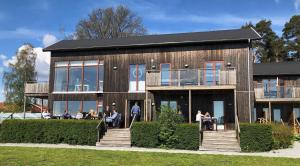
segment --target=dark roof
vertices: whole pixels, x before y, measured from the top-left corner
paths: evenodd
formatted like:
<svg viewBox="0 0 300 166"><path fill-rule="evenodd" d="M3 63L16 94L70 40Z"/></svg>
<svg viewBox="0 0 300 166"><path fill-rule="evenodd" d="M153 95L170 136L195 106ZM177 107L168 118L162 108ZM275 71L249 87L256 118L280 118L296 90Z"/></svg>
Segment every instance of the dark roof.
<svg viewBox="0 0 300 166"><path fill-rule="evenodd" d="M92 49L111 48L134 47L152 46L161 45L173 44L192 43L220 42L225 41L232 41L249 40L247 39L254 40L262 38L255 30L251 29L234 29L232 30L225 30L202 32L182 33L174 34L152 35L138 36L110 39L83 40L63 40L56 43L44 49L44 51L72 50L81 49Z"/></svg>
<svg viewBox="0 0 300 166"><path fill-rule="evenodd" d="M300 75L300 62L277 62L279 63L273 62L275 63L255 63L253 68L254 68L253 76L270 76L289 75Z"/></svg>

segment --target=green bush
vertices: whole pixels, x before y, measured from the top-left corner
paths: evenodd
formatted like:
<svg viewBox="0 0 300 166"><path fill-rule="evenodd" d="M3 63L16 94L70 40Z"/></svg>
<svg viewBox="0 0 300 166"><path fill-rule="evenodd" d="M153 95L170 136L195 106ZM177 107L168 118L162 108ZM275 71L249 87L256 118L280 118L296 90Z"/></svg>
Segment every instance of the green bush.
<svg viewBox="0 0 300 166"><path fill-rule="evenodd" d="M97 132L96 128L98 121L71 120L70 120L5 120L0 127L0 142L8 143L47 143L51 144L64 143L68 144L89 145L95 145L97 138ZM100 137L102 137L104 133L103 129L104 125L102 122L101 127Z"/></svg>
<svg viewBox="0 0 300 166"><path fill-rule="evenodd" d="M178 143L174 145L173 144L173 148L178 149L195 150L198 150L199 148L199 125L197 124L178 124L174 134L177 138L178 139Z"/></svg>
<svg viewBox="0 0 300 166"><path fill-rule="evenodd" d="M272 127L271 125L261 124L256 124L254 123L250 124L242 123L240 126L240 142L241 150L247 152L266 151L270 151L272 148L273 141L272 140Z"/></svg>
<svg viewBox="0 0 300 166"><path fill-rule="evenodd" d="M131 138L132 144L133 146L142 147L161 147L162 142L161 142L159 138L160 128L160 124L156 122L138 122L134 123L131 129ZM199 130L198 125L194 124L178 124L174 132L174 137L178 138L177 139L176 143L170 144L169 143L169 148L181 149L198 150L199 146Z"/></svg>
<svg viewBox="0 0 300 166"><path fill-rule="evenodd" d="M150 148L158 147L159 145L158 137L159 133L159 123L155 122L134 122L131 129L131 139L132 145L139 147L152 147Z"/></svg>
<svg viewBox="0 0 300 166"><path fill-rule="evenodd" d="M295 135L294 137L294 141L296 141L300 142L300 135Z"/></svg>
<svg viewBox="0 0 300 166"><path fill-rule="evenodd" d="M288 148L292 143L293 137L293 133L290 127L281 125L282 124L272 124L272 130L273 144L272 148L275 149Z"/></svg>

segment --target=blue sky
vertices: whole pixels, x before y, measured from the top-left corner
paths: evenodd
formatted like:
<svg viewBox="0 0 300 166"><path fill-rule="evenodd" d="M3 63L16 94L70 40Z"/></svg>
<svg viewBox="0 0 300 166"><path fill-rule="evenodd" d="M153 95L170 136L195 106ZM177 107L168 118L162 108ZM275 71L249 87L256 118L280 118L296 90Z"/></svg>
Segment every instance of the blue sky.
<svg viewBox="0 0 300 166"><path fill-rule="evenodd" d="M246 22L252 21L254 23L261 19L271 19L273 22L273 27L276 33L280 35L285 22L293 15L300 14L300 0L210 0L206 1L202 0L153 0L149 1L139 0L86 0L82 1L66 0L25 0L21 1L15 0L0 0L0 78L2 78L3 71L7 69L8 62L13 62L13 57L20 46L28 42L32 44L37 48L39 63L38 71L41 72L40 79L47 79L48 68L44 66L50 61L45 59L46 55L41 52L42 48L56 41L63 39L62 28L66 34L73 32L77 23L80 19L85 18L94 8L102 8L122 4L127 6L135 13L143 18L143 22L149 34L155 34L185 32L223 29L238 28ZM3 90L3 84L1 80L0 87L0 101L4 101Z"/></svg>

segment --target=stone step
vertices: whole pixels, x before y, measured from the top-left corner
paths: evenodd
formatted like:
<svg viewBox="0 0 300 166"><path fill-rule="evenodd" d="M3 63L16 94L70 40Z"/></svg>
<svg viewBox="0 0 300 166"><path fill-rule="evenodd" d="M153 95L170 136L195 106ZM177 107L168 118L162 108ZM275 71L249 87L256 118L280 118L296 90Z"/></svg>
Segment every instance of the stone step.
<svg viewBox="0 0 300 166"><path fill-rule="evenodd" d="M202 146L224 146L222 145L227 146L238 146L240 145L236 142L212 142L206 143L208 142L204 142L203 141Z"/></svg>
<svg viewBox="0 0 300 166"><path fill-rule="evenodd" d="M130 136L123 136L113 137L109 136L105 136L101 139L110 140L117 140L115 139L120 140L132 139L131 138Z"/></svg>
<svg viewBox="0 0 300 166"><path fill-rule="evenodd" d="M96 145L98 147L131 147L131 144L130 143L116 144L105 143L97 142Z"/></svg>
<svg viewBox="0 0 300 166"><path fill-rule="evenodd" d="M131 144L131 141L129 140L100 140L100 143L111 144Z"/></svg>
<svg viewBox="0 0 300 166"><path fill-rule="evenodd" d="M223 151L229 152L227 151L234 152L239 152L242 150L238 147L225 147L227 148L221 147L205 147L201 146L203 147L199 147L199 150L206 151L220 151L225 152Z"/></svg>
<svg viewBox="0 0 300 166"><path fill-rule="evenodd" d="M205 139L201 142L206 143L224 143L222 142L227 143L238 143L236 139L225 140L215 139Z"/></svg>

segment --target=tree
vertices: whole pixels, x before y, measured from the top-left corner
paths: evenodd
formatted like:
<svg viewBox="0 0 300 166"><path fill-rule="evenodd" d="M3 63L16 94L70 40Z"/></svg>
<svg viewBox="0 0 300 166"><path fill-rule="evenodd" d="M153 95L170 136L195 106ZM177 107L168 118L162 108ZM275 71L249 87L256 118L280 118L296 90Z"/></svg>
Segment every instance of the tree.
<svg viewBox="0 0 300 166"><path fill-rule="evenodd" d="M36 58L36 54L33 49L33 45L27 44L21 47L16 54L16 61L14 62L9 63L9 70L4 72L3 79L5 91L6 103L15 105L14 110L11 111L21 111L24 103L24 86L25 82L35 80L36 76L35 66Z"/></svg>
<svg viewBox="0 0 300 166"><path fill-rule="evenodd" d="M253 46L255 49L255 57L258 62L271 62L275 61L277 62L281 61L285 58L286 54L284 51L284 43L282 39L278 37L271 27L272 23L270 20L261 20L254 26L251 22L247 23L243 26L240 28L248 28L252 27L253 28L262 36L262 40L254 42Z"/></svg>
<svg viewBox="0 0 300 166"><path fill-rule="evenodd" d="M300 15L294 15L285 25L283 31L283 37L286 43L286 47L290 56L294 58L298 61L300 61Z"/></svg>
<svg viewBox="0 0 300 166"><path fill-rule="evenodd" d="M146 29L144 27L142 23L142 19L136 15L126 7L121 5L116 8L111 7L103 9L100 8L92 11L89 15L88 19L83 19L77 24L76 29L75 35L77 39L95 39L112 38L132 36L143 35L146 33Z"/></svg>

